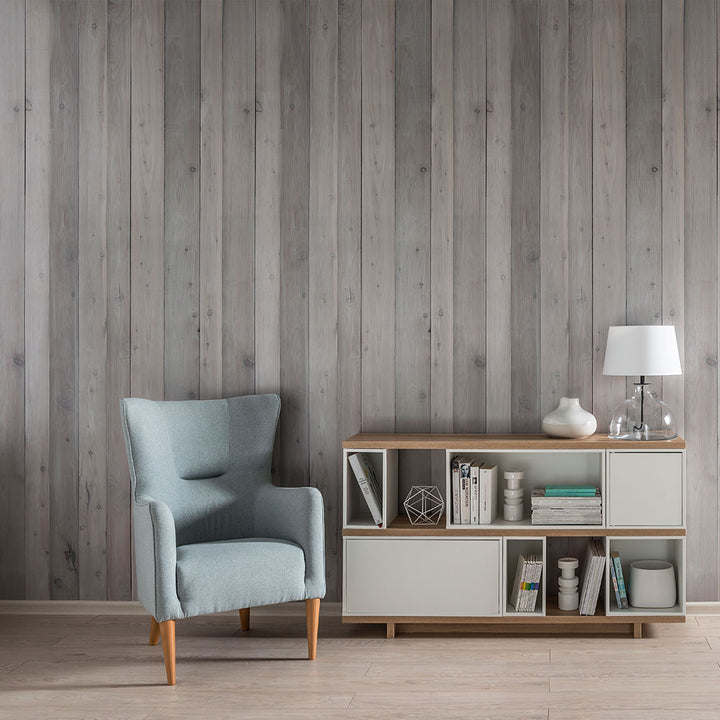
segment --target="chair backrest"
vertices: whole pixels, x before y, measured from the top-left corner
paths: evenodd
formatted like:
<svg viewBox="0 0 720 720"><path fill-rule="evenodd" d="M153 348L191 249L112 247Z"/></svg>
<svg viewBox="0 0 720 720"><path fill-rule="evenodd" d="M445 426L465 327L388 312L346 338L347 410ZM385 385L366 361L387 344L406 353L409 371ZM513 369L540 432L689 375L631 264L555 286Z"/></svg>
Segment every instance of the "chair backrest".
<svg viewBox="0 0 720 720"><path fill-rule="evenodd" d="M147 497L167 503L175 518L177 545L247 537L253 535L255 497L261 486L270 483L271 458L281 401L277 395L269 394L216 400L172 401L154 401L128 397L121 402L128 454L135 501L142 502Z"/></svg>

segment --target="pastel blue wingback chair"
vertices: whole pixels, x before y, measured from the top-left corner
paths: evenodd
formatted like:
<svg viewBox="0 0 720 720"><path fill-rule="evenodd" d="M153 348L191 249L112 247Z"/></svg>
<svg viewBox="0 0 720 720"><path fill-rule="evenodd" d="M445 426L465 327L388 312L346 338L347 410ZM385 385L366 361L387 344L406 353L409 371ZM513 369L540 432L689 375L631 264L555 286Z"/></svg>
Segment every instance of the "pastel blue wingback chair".
<svg viewBox="0 0 720 720"><path fill-rule="evenodd" d="M282 488L272 485L270 471L275 433L280 410L280 397L268 394L216 400L160 402L134 398L122 399L121 405L134 499L134 532L138 598L151 615L150 644L156 645L161 636L168 684L175 684L175 619L239 609L242 630L248 630L250 607L301 600L306 602L309 659L315 659L320 601L325 592L323 502L319 490L309 487Z"/></svg>

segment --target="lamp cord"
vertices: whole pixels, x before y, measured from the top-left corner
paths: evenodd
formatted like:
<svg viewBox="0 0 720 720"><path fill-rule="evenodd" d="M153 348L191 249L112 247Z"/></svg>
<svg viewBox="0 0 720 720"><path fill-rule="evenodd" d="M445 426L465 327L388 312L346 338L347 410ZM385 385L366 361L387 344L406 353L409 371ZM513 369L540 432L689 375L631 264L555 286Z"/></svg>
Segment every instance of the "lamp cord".
<svg viewBox="0 0 720 720"><path fill-rule="evenodd" d="M641 396L641 411L640 426L634 425L633 428L634 431L641 431L643 427L644 423L644 388L646 384L644 375L640 376Z"/></svg>

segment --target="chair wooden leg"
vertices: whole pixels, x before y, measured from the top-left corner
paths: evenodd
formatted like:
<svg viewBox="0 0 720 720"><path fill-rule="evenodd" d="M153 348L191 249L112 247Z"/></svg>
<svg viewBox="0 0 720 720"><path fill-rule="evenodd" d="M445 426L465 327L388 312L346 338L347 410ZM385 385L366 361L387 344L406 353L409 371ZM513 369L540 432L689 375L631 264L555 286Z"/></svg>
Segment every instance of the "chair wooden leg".
<svg viewBox="0 0 720 720"><path fill-rule="evenodd" d="M151 627L149 639L149 646L155 646L158 644L160 637L160 627L157 621L154 617L151 617Z"/></svg>
<svg viewBox="0 0 720 720"><path fill-rule="evenodd" d="M169 620L159 623L159 628L162 641L163 651L167 680L167 685L175 685L176 680L175 665L175 620Z"/></svg>
<svg viewBox="0 0 720 720"><path fill-rule="evenodd" d="M239 610L240 622L242 631L249 631L250 627L250 608L243 608Z"/></svg>
<svg viewBox="0 0 720 720"><path fill-rule="evenodd" d="M311 661L316 659L317 641L319 622L320 598L306 600L307 635L308 643L308 657Z"/></svg>

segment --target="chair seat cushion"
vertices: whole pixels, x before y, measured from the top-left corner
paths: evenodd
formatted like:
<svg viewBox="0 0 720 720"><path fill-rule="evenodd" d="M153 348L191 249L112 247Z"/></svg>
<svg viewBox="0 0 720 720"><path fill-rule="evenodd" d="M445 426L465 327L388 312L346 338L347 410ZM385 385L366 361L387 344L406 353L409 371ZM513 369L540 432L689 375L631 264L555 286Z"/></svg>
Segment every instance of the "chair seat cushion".
<svg viewBox="0 0 720 720"><path fill-rule="evenodd" d="M177 547L177 592L185 617L306 599L305 586L305 562L303 550L296 544L281 540L260 538L243 539L185 545Z"/></svg>

